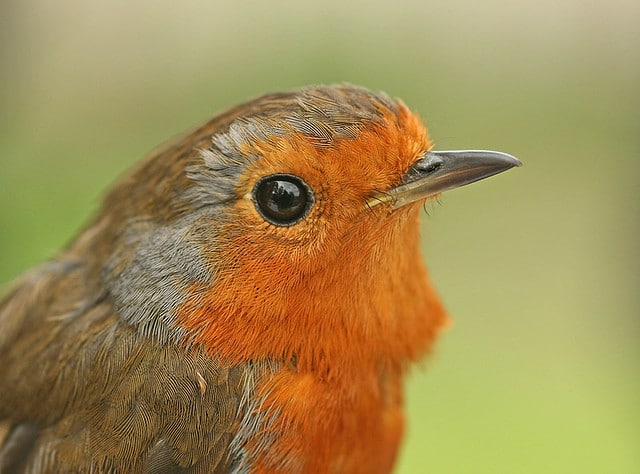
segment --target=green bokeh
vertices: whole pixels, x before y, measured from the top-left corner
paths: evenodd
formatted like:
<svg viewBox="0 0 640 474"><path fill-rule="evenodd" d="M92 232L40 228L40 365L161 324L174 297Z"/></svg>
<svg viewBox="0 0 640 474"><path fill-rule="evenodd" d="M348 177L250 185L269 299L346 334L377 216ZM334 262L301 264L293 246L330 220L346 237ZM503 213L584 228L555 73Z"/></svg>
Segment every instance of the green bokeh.
<svg viewBox="0 0 640 474"><path fill-rule="evenodd" d="M433 277L455 324L443 335L433 357L411 375L407 399L409 425L398 473L640 473L640 336L638 247L640 131L640 34L636 25L640 6L633 2L538 2L528 5L498 0L376 3L327 1L320 4L288 2L117 2L39 1L1 3L0 65L0 284L5 284L27 268L55 254L91 214L109 183L155 146L226 107L258 94L314 83L352 82L400 96L427 121L437 148L487 148L510 152L523 160L525 167L448 194L424 216L424 252Z"/></svg>

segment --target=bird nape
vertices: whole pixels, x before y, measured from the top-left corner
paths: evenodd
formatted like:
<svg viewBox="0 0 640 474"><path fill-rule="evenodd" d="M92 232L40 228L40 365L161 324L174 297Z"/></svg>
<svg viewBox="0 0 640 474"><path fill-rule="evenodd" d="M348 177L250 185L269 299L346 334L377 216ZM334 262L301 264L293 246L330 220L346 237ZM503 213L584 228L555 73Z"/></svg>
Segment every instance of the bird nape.
<svg viewBox="0 0 640 474"><path fill-rule="evenodd" d="M0 307L0 472L96 472L149 473L172 472L386 473L392 469L403 431L403 380L408 366L428 353L447 316L429 279L419 251L419 211L425 201L441 193L521 165L513 156L491 151L434 151L425 126L401 101L354 86L337 85L267 95L228 110L150 156L114 186L106 196L98 214L65 251L19 278Z"/></svg>

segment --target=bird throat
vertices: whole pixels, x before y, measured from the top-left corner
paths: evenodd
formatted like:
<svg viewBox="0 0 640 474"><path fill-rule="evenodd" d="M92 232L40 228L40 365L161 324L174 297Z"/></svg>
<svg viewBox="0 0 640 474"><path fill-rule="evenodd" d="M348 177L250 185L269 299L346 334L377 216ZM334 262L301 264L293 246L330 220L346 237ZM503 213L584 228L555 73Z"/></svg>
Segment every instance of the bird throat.
<svg viewBox="0 0 640 474"><path fill-rule="evenodd" d="M364 365L401 365L418 359L428 350L438 330L447 319L439 299L430 282L420 254L417 209L410 209L400 218L394 217L370 239L347 239L339 253L311 274L291 271L286 256L261 255L265 246L242 240L232 243L235 248L249 247L246 254L253 257L235 261L232 270L220 272L214 287L208 291L197 289L189 292L193 296L178 310L180 325L188 331L191 341L203 345L215 356L234 364L249 360L294 361L298 370L340 375ZM256 271L258 265L266 270Z"/></svg>

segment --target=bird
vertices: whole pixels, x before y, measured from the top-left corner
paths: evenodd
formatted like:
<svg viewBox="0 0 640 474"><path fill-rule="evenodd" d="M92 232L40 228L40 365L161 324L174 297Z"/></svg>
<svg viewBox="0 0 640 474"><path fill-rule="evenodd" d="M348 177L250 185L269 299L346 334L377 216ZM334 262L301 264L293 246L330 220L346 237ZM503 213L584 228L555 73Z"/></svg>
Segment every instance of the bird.
<svg viewBox="0 0 640 474"><path fill-rule="evenodd" d="M312 86L261 96L217 115L199 127L155 151L122 177L106 194L97 214L69 245L49 261L25 273L10 286L0 306L0 473L387 473L393 469L404 433L403 388L408 369L427 355L449 317L431 281L419 250L419 220L423 205L445 191L492 176L522 164L507 153L479 150L436 151L421 119L400 100L356 85Z"/></svg>

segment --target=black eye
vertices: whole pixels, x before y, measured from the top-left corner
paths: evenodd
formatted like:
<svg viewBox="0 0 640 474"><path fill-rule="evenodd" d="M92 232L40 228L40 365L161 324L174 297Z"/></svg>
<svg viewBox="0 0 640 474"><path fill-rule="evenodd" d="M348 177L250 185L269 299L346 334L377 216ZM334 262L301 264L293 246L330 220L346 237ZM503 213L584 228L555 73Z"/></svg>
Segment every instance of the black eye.
<svg viewBox="0 0 640 474"><path fill-rule="evenodd" d="M283 174L275 174L261 179L255 186L253 192L253 197L256 208L267 221L279 226L289 226L295 224L305 217L314 201L313 193L307 184L301 179L293 175Z"/></svg>

